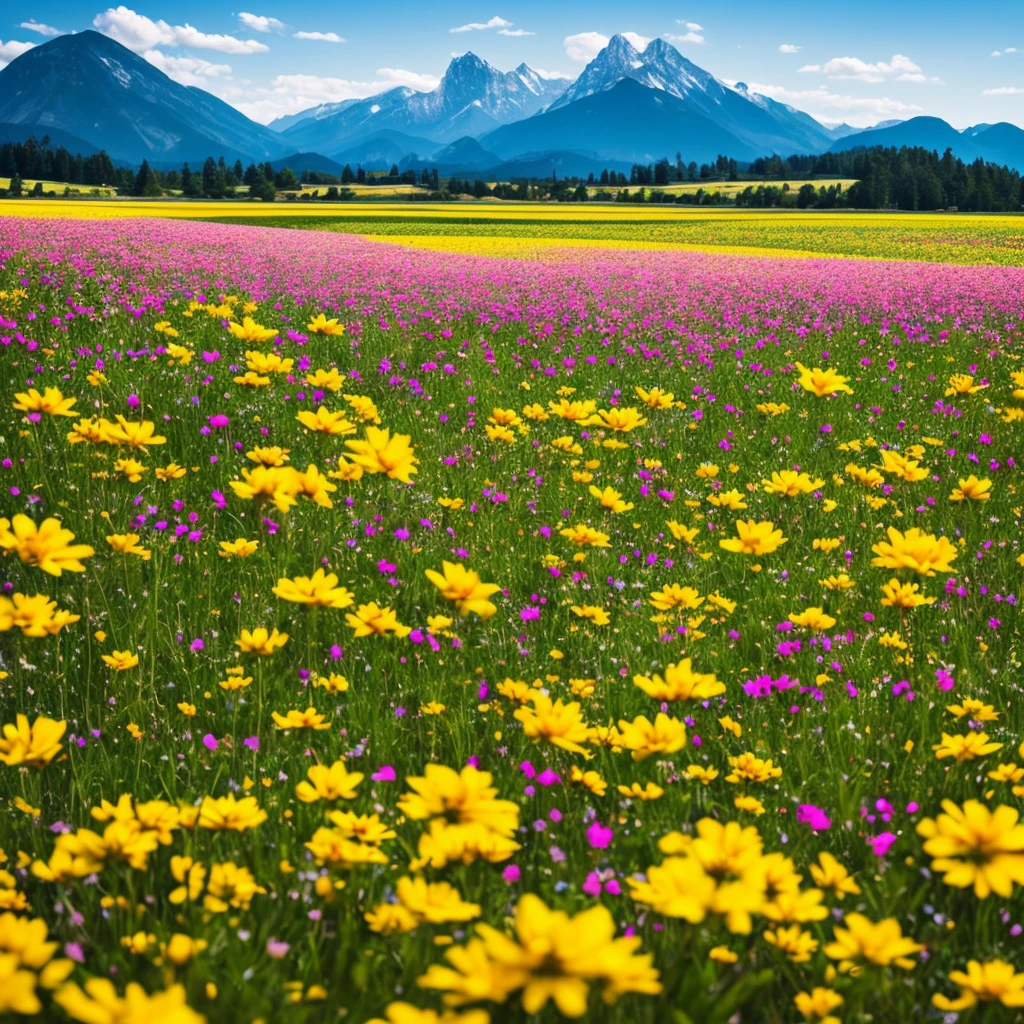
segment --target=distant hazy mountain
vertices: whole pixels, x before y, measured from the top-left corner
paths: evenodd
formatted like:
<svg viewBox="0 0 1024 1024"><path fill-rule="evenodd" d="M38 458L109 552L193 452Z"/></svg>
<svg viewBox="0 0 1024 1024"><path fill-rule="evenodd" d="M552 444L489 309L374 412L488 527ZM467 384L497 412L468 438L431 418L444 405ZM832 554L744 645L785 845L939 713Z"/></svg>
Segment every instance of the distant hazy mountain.
<svg viewBox="0 0 1024 1024"><path fill-rule="evenodd" d="M410 156L427 158L441 148L442 144L422 137L411 136L394 130L385 130L353 143L333 154L331 159L342 165L349 164L354 170L358 165L369 170L389 169L393 165Z"/></svg>
<svg viewBox="0 0 1024 1024"><path fill-rule="evenodd" d="M476 136L508 122L532 115L550 103L564 89L565 81L546 78L524 64L509 72L501 72L474 54L468 53L452 60L438 87L428 94L402 86L366 99L316 107L295 116L297 120L285 127L284 134L298 148L333 153L354 142L388 129L441 142L453 141L467 135Z"/></svg>
<svg viewBox="0 0 1024 1024"><path fill-rule="evenodd" d="M992 159L984 154L983 141L988 131L976 137L971 137L958 131L941 118L920 116L886 126L881 126L847 136L833 143L829 149L835 152L864 147L921 147L941 153L950 147L955 155L966 161L972 161L980 157ZM1024 138L1024 133L1019 128L1014 130Z"/></svg>
<svg viewBox="0 0 1024 1024"><path fill-rule="evenodd" d="M1024 170L1024 130L1009 122L1000 122L992 125L977 125L967 129L963 134L975 142L987 160Z"/></svg>
<svg viewBox="0 0 1024 1024"><path fill-rule="evenodd" d="M84 156L98 152L99 148L91 142L77 135L49 125L29 123L22 124L0 123L0 143L13 142L25 142L31 137L39 142L48 137L51 148L62 146L72 153L80 153Z"/></svg>
<svg viewBox="0 0 1024 1024"><path fill-rule="evenodd" d="M210 154L243 161L271 159L297 148L284 143L276 133L246 117L233 107L202 90L178 84L141 57L106 36L92 30L57 37L25 52L0 71L0 122L61 129L84 138L113 156L139 163L144 157L157 164L177 164L186 159L201 159Z"/></svg>

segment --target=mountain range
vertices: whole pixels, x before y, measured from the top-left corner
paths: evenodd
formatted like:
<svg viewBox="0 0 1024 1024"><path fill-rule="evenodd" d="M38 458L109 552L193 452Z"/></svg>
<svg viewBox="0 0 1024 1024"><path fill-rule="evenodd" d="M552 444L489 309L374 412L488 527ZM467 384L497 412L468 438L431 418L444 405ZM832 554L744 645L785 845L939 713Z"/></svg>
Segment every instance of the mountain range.
<svg viewBox="0 0 1024 1024"><path fill-rule="evenodd" d="M768 155L814 154L873 146L919 145L942 152L948 148L965 160L985 159L1024 169L1024 131L1009 123L977 125L960 132L939 118L918 117L859 130L846 125L828 127L798 109L751 90L742 81L730 86L695 64L660 37L639 49L622 35L614 35L574 81L551 77L524 64L504 73L470 52L453 59L436 89L425 93L401 86L368 98L321 104L261 126L233 107L197 87L180 85L142 57L108 37L92 30L52 39L21 54L0 71L0 142L49 135L52 141L85 152L103 149L114 158L137 165L144 158L159 168L221 155L229 160L266 161L300 170L341 166L435 168L446 174L574 175L680 155L684 161L708 162L721 153L742 162Z"/></svg>

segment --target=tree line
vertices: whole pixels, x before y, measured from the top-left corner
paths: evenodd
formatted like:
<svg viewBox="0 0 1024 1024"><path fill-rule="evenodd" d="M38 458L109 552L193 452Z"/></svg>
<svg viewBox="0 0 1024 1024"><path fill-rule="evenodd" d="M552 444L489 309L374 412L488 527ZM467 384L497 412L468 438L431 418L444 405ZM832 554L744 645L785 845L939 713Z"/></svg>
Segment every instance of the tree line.
<svg viewBox="0 0 1024 1024"><path fill-rule="evenodd" d="M819 155L767 156L744 164L722 154L709 163L686 162L678 152L675 160L633 165L629 174L614 168L580 177L524 178L491 184L479 179L439 176L437 167L373 172L346 164L339 175L313 170L275 169L271 163L230 163L210 156L194 169L186 161L180 169L158 170L144 160L137 170L115 164L106 153L76 154L43 138L0 144L0 176L10 179L7 195L22 195L24 179L37 179L33 194L44 195L42 180L112 190L119 194L154 198L170 191L191 198L224 199L241 195L272 202L280 190L292 199L303 184L329 186L324 199L354 199L350 184L405 184L419 187L409 198L452 199L462 196L567 202L604 201L752 207L851 208L922 210L952 209L983 212L1019 211L1024 203L1024 187L1019 171L980 159L965 163L948 149L942 154L920 147L867 148ZM856 179L845 191L840 184L805 183L793 191L785 180L823 178ZM666 188L680 182L700 182L699 189L678 194ZM717 182L752 182L742 189L714 187Z"/></svg>

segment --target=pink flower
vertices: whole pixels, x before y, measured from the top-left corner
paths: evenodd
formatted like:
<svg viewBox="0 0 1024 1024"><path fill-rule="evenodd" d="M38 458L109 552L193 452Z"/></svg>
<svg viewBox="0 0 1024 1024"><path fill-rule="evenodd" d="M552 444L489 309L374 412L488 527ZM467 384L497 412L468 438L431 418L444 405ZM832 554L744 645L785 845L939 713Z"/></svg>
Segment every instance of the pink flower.
<svg viewBox="0 0 1024 1024"><path fill-rule="evenodd" d="M868 841L872 848L873 854L877 857L884 857L895 842L898 837L893 833L889 832L885 832L875 837L869 837Z"/></svg>
<svg viewBox="0 0 1024 1024"><path fill-rule="evenodd" d="M613 830L609 827L601 825L599 821L595 821L587 830L586 834L589 845L595 849L605 849L610 846L614 835Z"/></svg>
<svg viewBox="0 0 1024 1024"><path fill-rule="evenodd" d="M810 804L802 804L798 806L796 817L798 822L809 825L815 831L821 831L828 830L831 824L830 820L826 814L822 809Z"/></svg>
<svg viewBox="0 0 1024 1024"><path fill-rule="evenodd" d="M376 772L372 774L371 778L375 781L396 781L396 776L395 769L389 765L384 765Z"/></svg>

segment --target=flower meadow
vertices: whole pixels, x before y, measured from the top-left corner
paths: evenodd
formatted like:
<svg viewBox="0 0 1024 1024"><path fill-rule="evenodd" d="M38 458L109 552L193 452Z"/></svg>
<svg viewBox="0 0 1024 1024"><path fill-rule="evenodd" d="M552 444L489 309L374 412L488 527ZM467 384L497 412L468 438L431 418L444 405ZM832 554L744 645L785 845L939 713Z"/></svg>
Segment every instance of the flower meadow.
<svg viewBox="0 0 1024 1024"><path fill-rule="evenodd" d="M1024 1005L1024 720L1018 599L1024 569L1019 461L1024 455L1024 271L1017 268L552 248L543 262L431 253L336 233L158 220L0 220L0 1015L99 1024L341 1020L417 1024L525 1021L818 1022L1019 1019Z"/></svg>

